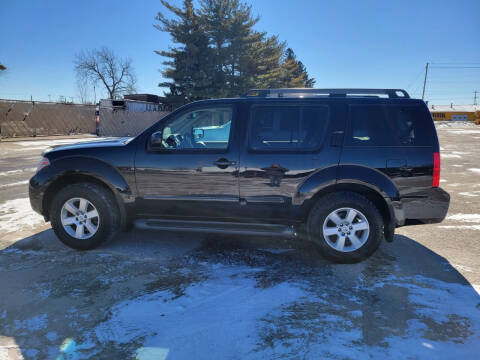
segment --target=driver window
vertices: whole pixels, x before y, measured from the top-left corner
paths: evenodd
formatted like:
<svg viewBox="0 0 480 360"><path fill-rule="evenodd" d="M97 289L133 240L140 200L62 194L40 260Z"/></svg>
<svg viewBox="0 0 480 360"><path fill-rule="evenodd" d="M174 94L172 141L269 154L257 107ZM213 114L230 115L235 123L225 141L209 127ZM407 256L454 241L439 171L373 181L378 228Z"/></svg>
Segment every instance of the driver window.
<svg viewBox="0 0 480 360"><path fill-rule="evenodd" d="M189 112L178 117L169 122L163 129L162 138L163 147L169 149L227 149L230 135L230 128L232 117L232 109L228 107L219 107L217 108L205 108Z"/></svg>

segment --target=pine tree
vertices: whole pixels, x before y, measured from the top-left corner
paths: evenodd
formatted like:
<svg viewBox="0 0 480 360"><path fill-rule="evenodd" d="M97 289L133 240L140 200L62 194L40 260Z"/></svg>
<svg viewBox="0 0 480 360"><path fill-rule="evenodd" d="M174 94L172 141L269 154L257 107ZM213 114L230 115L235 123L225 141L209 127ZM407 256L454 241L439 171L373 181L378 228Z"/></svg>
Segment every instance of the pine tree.
<svg viewBox="0 0 480 360"><path fill-rule="evenodd" d="M311 88L315 83L315 79L309 77L308 73L305 67L302 62L297 60L296 56L291 48L288 48L285 53L285 58L282 64L282 69L281 82L283 87L291 88L300 87L307 87Z"/></svg>
<svg viewBox="0 0 480 360"><path fill-rule="evenodd" d="M201 0L201 13L206 23L206 28L211 40L211 46L216 50L216 69L222 74L217 77L216 85L220 96L238 96L250 89L264 84L268 86L278 73L284 45L278 42L276 37L267 38L266 33L256 31L252 28L259 21L259 17L253 17L251 7L238 0Z"/></svg>
<svg viewBox="0 0 480 360"><path fill-rule="evenodd" d="M191 0L184 0L183 8L175 7L164 0L160 1L169 10L176 15L178 19L173 20L165 18L162 13L158 13L156 19L161 25L153 25L159 30L168 32L172 35L172 40L181 46L165 51L155 51L160 55L169 59L163 62L165 68L162 72L163 77L171 80L159 84L160 87L168 87L170 92L165 94L165 102L176 107L188 102L216 95L211 90L215 88L211 77L214 71L212 65L213 53L209 47L209 39L206 33L201 19L196 13Z"/></svg>
<svg viewBox="0 0 480 360"><path fill-rule="evenodd" d="M182 9L172 5L166 0L161 0L162 4L177 17L173 20L167 19L160 12L156 18L161 24L156 26L159 30L169 32L177 46L167 51L158 51L157 53L169 59L163 63L166 67L161 73L169 80L158 85L162 87L168 87L170 91L165 94L164 102L177 106L197 99L239 96L252 88L291 87L311 87L316 80L309 78L304 65L296 59L292 49L285 50L285 44L275 36L268 37L266 33L253 30L259 19L253 16L251 7L240 0L199 0L199 10L194 9L192 0L184 0Z"/></svg>

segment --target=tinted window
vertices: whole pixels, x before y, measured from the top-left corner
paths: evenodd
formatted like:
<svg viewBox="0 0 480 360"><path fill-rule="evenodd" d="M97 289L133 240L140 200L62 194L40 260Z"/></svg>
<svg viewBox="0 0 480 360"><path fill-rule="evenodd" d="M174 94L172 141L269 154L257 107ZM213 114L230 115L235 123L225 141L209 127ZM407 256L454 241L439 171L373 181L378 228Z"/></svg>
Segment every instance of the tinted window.
<svg viewBox="0 0 480 360"><path fill-rule="evenodd" d="M347 145L374 146L394 146L417 145L418 130L423 120L423 111L420 107L410 106L367 105L354 105L350 107L350 124L346 142Z"/></svg>
<svg viewBox="0 0 480 360"><path fill-rule="evenodd" d="M256 107L253 112L252 120L250 128L250 148L257 150L292 150L305 151L317 149L321 143L323 133L327 122L328 112L328 107L324 106L288 106L283 107Z"/></svg>
<svg viewBox="0 0 480 360"><path fill-rule="evenodd" d="M170 149L227 149L230 135L230 127L232 119L232 109L227 107L221 107L217 108L209 108L201 109L184 114L174 119L167 124L163 130L162 137L164 147Z"/></svg>

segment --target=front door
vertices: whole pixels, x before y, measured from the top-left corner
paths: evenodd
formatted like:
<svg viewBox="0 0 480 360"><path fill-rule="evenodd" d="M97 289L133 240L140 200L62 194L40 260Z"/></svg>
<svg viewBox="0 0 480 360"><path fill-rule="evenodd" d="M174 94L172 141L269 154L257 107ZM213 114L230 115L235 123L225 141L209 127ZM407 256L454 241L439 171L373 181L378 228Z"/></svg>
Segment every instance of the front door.
<svg viewBox="0 0 480 360"><path fill-rule="evenodd" d="M153 132L146 137L145 142L139 144L136 158L135 169L137 188L137 213L141 216L220 218L229 214L229 208L238 206L239 200L238 175L238 151L233 139L236 114L236 107L232 104L224 103L191 108L171 118L167 119Z"/></svg>

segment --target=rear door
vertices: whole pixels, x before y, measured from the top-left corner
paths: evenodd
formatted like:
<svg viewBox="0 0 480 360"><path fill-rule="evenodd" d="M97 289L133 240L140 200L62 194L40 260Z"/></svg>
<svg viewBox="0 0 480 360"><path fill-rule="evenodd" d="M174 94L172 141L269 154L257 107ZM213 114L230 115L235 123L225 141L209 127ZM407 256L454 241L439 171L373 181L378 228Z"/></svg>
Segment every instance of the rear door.
<svg viewBox="0 0 480 360"><path fill-rule="evenodd" d="M244 209L243 214L247 217L284 221L285 218L291 218L297 216L291 205L298 188L308 177L318 170L338 164L341 148L330 143L332 133L344 129L344 115L341 111L342 107L329 100L305 101L285 101L266 101L247 104L248 121L245 122L246 129L244 143L241 147L240 160L241 165L239 174L240 198Z"/></svg>

